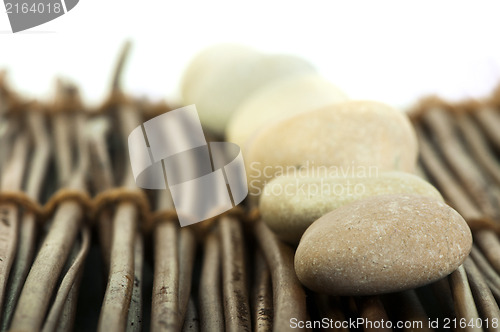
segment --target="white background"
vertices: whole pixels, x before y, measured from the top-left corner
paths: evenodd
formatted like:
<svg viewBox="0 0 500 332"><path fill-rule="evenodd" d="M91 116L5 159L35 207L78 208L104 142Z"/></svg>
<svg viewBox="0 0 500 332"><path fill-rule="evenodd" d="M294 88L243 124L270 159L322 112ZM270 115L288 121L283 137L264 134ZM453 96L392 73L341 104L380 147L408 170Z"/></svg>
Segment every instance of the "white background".
<svg viewBox="0 0 500 332"><path fill-rule="evenodd" d="M408 106L422 96L435 93L445 98L454 100L469 97L487 96L500 80L500 7L496 1L341 1L224 1L80 0L79 4L67 14L53 21L22 33L12 34L4 7L0 4L0 68L8 69L10 81L16 89L31 97L48 98L53 90L54 77L61 76L78 83L88 104L95 104L105 96L116 56L123 41L129 39L133 41L133 49L124 76L124 85L127 91L138 96L147 96L153 99L175 98L181 74L190 58L203 47L218 42L238 42L254 46L265 51L299 54L313 62L321 72L353 98L378 100L400 107Z"/></svg>

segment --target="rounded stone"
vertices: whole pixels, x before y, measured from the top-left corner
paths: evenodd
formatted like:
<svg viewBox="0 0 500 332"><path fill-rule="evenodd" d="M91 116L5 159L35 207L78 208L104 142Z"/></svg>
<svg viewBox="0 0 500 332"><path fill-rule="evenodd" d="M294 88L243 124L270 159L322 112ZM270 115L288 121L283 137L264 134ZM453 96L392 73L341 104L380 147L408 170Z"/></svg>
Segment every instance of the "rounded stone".
<svg viewBox="0 0 500 332"><path fill-rule="evenodd" d="M382 172L366 173L366 176L340 176L336 174L319 174L318 170L312 169L302 173L284 175L276 178L266 185L260 198L259 209L263 220L275 233L280 239L292 244L298 244L305 230L316 220L327 213L340 207L360 199L378 195L391 194L415 194L430 197L443 202L441 194L430 184L416 175L402 172Z"/></svg>
<svg viewBox="0 0 500 332"><path fill-rule="evenodd" d="M381 195L357 201L339 208L325 215L313 223L305 232L296 251L295 260L295 271L300 281L307 287L315 291L332 295L370 295L407 290L428 284L447 276L461 265L471 250L472 236L468 225L456 211L441 201L427 197L412 195Z"/></svg>
<svg viewBox="0 0 500 332"><path fill-rule="evenodd" d="M235 111L230 120L226 132L226 139L237 144L243 148L248 139L256 132L264 126L270 123L301 112L308 111L323 107L331 104L348 100L347 95L326 79L315 73L309 73L302 75L297 75L293 77L289 77L270 83L245 100Z"/></svg>
<svg viewBox="0 0 500 332"><path fill-rule="evenodd" d="M349 101L332 105L312 111L301 113L270 125L261 130L248 144L244 154L249 184L249 190L252 196L259 196L265 184L288 168L296 168L324 166L334 166L343 169L351 167L375 167L380 171L398 170L410 172L414 171L418 152L416 135L406 115L385 104L371 101Z"/></svg>
<svg viewBox="0 0 500 332"><path fill-rule="evenodd" d="M251 49L239 45L229 44L222 44L213 46L199 54L188 67L184 75L181 92L184 104L195 104L203 125L217 134L223 135L231 115L244 100L259 89L275 80L298 74L315 71L312 65L308 62L295 56L278 54L270 55L262 54Z"/></svg>

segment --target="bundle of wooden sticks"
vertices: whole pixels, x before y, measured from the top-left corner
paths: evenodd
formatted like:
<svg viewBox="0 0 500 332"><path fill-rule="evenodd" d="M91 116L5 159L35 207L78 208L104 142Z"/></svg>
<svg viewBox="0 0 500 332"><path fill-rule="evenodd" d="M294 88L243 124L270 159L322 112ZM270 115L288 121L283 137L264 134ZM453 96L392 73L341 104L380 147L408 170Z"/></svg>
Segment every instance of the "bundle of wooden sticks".
<svg viewBox="0 0 500 332"><path fill-rule="evenodd" d="M182 331L285 331L303 325L315 330L357 330L343 323L361 318L374 322L414 322L404 330L436 328L430 323L439 320L441 329L447 321L449 327L466 330L498 330L500 325L500 221L500 92L485 101L450 104L436 98L426 100L411 114L420 144L420 175L435 185L447 200L465 219L473 231L474 241L472 252L463 265L448 277L425 287L388 295L355 297L334 297L308 290L298 281L294 268L294 248L280 241L259 218L258 211L242 208L201 224L180 228L167 191L144 191L136 187L129 165L127 145L127 134L146 120L172 109L167 103L154 104L126 96L120 89L119 78L124 59L124 54L118 63L109 99L97 110L87 110L79 98L77 88L67 82L59 81L54 103L27 102L9 88L4 74L0 77L0 331L27 331ZM319 326L307 322L324 322ZM397 329L386 325L385 330Z"/></svg>

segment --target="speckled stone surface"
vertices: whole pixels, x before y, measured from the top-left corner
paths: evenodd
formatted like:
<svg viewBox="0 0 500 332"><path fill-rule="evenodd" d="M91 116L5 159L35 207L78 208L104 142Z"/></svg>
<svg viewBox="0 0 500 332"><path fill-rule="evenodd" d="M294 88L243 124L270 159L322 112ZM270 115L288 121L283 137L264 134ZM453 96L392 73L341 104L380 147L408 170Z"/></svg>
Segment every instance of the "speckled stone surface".
<svg viewBox="0 0 500 332"><path fill-rule="evenodd" d="M298 244L303 233L313 222L325 214L351 202L368 197L386 194L416 194L430 197L443 201L442 196L433 186L418 176L407 173L394 171L377 173L366 177L319 176L309 177L303 177L299 175L287 175L276 178L267 184L260 198L259 210L264 221L277 235L281 239L292 244Z"/></svg>
<svg viewBox="0 0 500 332"><path fill-rule="evenodd" d="M323 107L331 104L348 100L347 95L326 79L315 73L309 73L278 80L269 84L244 101L235 111L230 120L226 132L226 140L237 144L244 149L248 139L260 129L273 121L277 121L289 116Z"/></svg>
<svg viewBox="0 0 500 332"><path fill-rule="evenodd" d="M281 79L291 75L315 71L314 67L305 60L291 55L269 54L263 54L250 48L235 44L219 44L208 48L195 57L186 70L182 79L181 92L184 104L196 104L201 122L207 128L221 135L225 133L226 126L232 114L241 103L252 94L269 83L277 79Z"/></svg>
<svg viewBox="0 0 500 332"><path fill-rule="evenodd" d="M283 167L291 166L296 168L334 165L346 169L353 166L376 167L381 171L396 170L413 172L415 166L418 148L415 133L406 115L384 104L371 101L350 101L329 106L313 111L301 113L268 126L250 141L244 153L250 193L256 196L260 195L265 184L275 177L282 174Z"/></svg>
<svg viewBox="0 0 500 332"><path fill-rule="evenodd" d="M437 280L451 273L464 261L471 249L472 237L469 227L457 212L441 201L421 196L409 195L381 195L357 201L330 212L312 224L303 235L295 255L295 270L300 281L309 288L316 291L333 295L368 295L399 291L419 287Z"/></svg>

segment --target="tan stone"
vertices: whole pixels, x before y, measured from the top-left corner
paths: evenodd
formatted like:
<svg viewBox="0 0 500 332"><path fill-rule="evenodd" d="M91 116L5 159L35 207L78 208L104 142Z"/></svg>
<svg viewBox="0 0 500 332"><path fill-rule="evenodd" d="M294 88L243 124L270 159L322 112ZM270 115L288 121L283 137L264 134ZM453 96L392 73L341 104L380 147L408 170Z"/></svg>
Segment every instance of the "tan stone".
<svg viewBox="0 0 500 332"><path fill-rule="evenodd" d="M325 214L351 202L368 197L386 194L415 194L430 197L443 201L442 196L433 186L424 180L412 174L397 171L366 174L370 176L330 176L326 173L321 176L317 175L318 170L309 170L300 174L291 174L278 177L267 184L260 198L259 210L264 221L277 235L281 239L292 244L298 244L303 233L313 222Z"/></svg>
<svg viewBox="0 0 500 332"><path fill-rule="evenodd" d="M246 141L256 132L264 126L270 123L301 112L308 111L323 107L331 104L348 100L347 95L330 82L324 78L315 73L309 73L302 75L298 75L275 81L267 85L248 98L236 109L229 122L226 132L226 139L237 144L244 149Z"/></svg>
<svg viewBox="0 0 500 332"><path fill-rule="evenodd" d="M265 55L243 46L231 44L222 44L213 46L201 52L188 67L182 80L181 92L184 104L196 104L200 119L205 127L218 134L223 135L228 121L235 110L247 97L274 80L297 74L314 71L312 65L298 57L287 55Z"/></svg>
<svg viewBox="0 0 500 332"><path fill-rule="evenodd" d="M265 127L249 143L244 153L250 193L255 196L260 195L264 185L277 175L281 175L284 167L296 167L294 168L325 166L350 167L377 167L379 171L396 170L412 172L415 166L418 148L415 133L406 115L384 104L371 101L350 101L342 103L334 104L317 110L301 113Z"/></svg>
<svg viewBox="0 0 500 332"><path fill-rule="evenodd" d="M303 235L295 255L295 270L300 281L309 288L316 291L333 295L369 295L400 291L422 286L444 277L452 272L461 265L471 250L472 240L470 229L462 217L454 210L441 201L426 197L413 195L381 195L357 201L339 208L325 215L312 224Z"/></svg>

